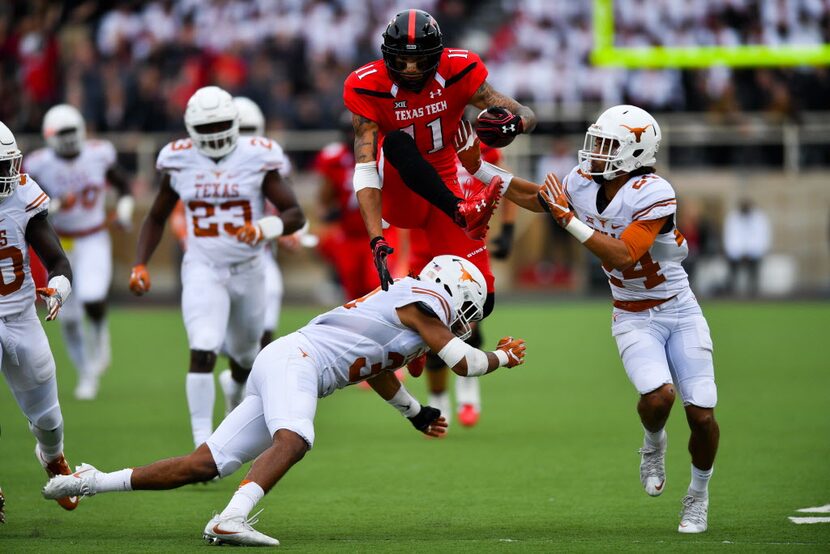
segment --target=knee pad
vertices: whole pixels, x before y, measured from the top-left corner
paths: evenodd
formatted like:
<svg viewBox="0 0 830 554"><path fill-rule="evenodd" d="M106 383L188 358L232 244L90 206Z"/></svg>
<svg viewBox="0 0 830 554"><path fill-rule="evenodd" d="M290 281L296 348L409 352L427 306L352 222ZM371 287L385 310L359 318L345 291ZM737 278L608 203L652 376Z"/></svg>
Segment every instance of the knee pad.
<svg viewBox="0 0 830 554"><path fill-rule="evenodd" d="M412 136L402 131L395 131L386 135L382 146L384 155L391 164L397 168L413 156L422 157Z"/></svg>
<svg viewBox="0 0 830 554"><path fill-rule="evenodd" d="M31 425L43 431L52 431L60 427L63 423L61 410L59 404L56 403L44 409L27 415L30 419Z"/></svg>
<svg viewBox="0 0 830 554"><path fill-rule="evenodd" d="M717 388L714 379L706 377L686 379L679 388L683 401L684 405L693 405L702 408L714 408L717 403Z"/></svg>
<svg viewBox="0 0 830 554"><path fill-rule="evenodd" d="M436 354L429 350L426 357L426 369L429 371L438 371L444 369L445 365L444 361Z"/></svg>

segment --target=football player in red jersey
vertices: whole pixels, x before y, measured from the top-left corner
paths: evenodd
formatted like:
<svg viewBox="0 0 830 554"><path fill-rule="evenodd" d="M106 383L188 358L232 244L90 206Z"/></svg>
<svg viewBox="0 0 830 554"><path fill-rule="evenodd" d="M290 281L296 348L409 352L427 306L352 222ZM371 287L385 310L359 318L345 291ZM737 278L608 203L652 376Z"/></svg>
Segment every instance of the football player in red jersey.
<svg viewBox="0 0 830 554"><path fill-rule="evenodd" d="M424 229L433 254L453 253L470 260L482 271L487 280L488 296L485 315L491 311L494 303L493 280L484 238L488 220L502 191L492 183L465 199L456 176L456 159L451 141L467 104L483 109L498 107L508 111L507 118L491 124L488 135L514 136L534 128L537 121L532 110L498 92L486 81L487 69L479 57L468 50L444 48L440 30L434 19L425 11L410 9L398 13L390 22L383 35L383 58L362 66L350 74L345 83L344 102L353 115L356 164L353 182L368 233L376 267L384 289L393 282L385 261L393 251L383 237L382 218L392 225L403 228Z"/></svg>

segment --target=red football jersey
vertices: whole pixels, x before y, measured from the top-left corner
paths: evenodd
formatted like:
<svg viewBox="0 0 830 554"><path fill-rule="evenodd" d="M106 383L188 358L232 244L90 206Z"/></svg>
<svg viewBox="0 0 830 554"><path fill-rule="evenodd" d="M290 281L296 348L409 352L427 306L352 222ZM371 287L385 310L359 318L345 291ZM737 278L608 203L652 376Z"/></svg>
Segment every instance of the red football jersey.
<svg viewBox="0 0 830 554"><path fill-rule="evenodd" d="M428 81L420 92L414 92L397 86L389 77L383 60L376 60L352 72L344 83L344 103L351 112L376 122L380 130L379 145L385 134L401 129L414 137L419 150L443 178L452 178L455 174L456 158L452 142L465 108L474 94L486 79L488 72L479 56L466 50L445 48L434 77Z"/></svg>
<svg viewBox="0 0 830 554"><path fill-rule="evenodd" d="M314 170L330 181L335 188L338 206L340 210L341 217L338 223L346 234L366 237L366 230L352 183L355 161L354 154L351 146L343 143L332 143L322 149L318 154L314 163Z"/></svg>

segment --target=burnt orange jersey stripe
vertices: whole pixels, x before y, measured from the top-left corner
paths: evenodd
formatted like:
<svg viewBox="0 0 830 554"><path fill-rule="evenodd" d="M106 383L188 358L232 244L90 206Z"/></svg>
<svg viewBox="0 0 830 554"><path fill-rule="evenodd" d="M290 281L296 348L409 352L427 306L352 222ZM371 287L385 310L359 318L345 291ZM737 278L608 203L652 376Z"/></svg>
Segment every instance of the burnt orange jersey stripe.
<svg viewBox="0 0 830 554"><path fill-rule="evenodd" d="M413 292L432 296L436 298L440 301L442 308L444 309L447 321L451 321L451 311L448 303L444 297L434 291L427 289L423 289L416 287L412 287Z"/></svg>
<svg viewBox="0 0 830 554"><path fill-rule="evenodd" d="M646 214L652 210L656 208L676 204L676 199L670 199L668 200L663 200L655 203L633 214L632 219L638 219Z"/></svg>
<svg viewBox="0 0 830 554"><path fill-rule="evenodd" d="M44 193L26 207L25 211L30 211L38 207L42 204L48 200L48 196Z"/></svg>

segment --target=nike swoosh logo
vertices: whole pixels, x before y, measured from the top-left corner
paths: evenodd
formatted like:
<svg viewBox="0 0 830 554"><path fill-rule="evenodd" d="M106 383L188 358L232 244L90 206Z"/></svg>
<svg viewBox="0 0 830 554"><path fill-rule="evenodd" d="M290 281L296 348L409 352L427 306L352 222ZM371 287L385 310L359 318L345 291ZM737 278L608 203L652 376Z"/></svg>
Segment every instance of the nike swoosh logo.
<svg viewBox="0 0 830 554"><path fill-rule="evenodd" d="M72 474L73 477L80 477L80 475L89 471L91 471L91 469L83 469L85 470L78 471Z"/></svg>
<svg viewBox="0 0 830 554"><path fill-rule="evenodd" d="M655 489L658 491L662 490L663 486L664 486L665 480L663 480L659 485L655 486Z"/></svg>
<svg viewBox="0 0 830 554"><path fill-rule="evenodd" d="M217 524L212 528L212 532L213 532L220 535L228 535L239 534L239 532L231 532L220 529L219 524Z"/></svg>

